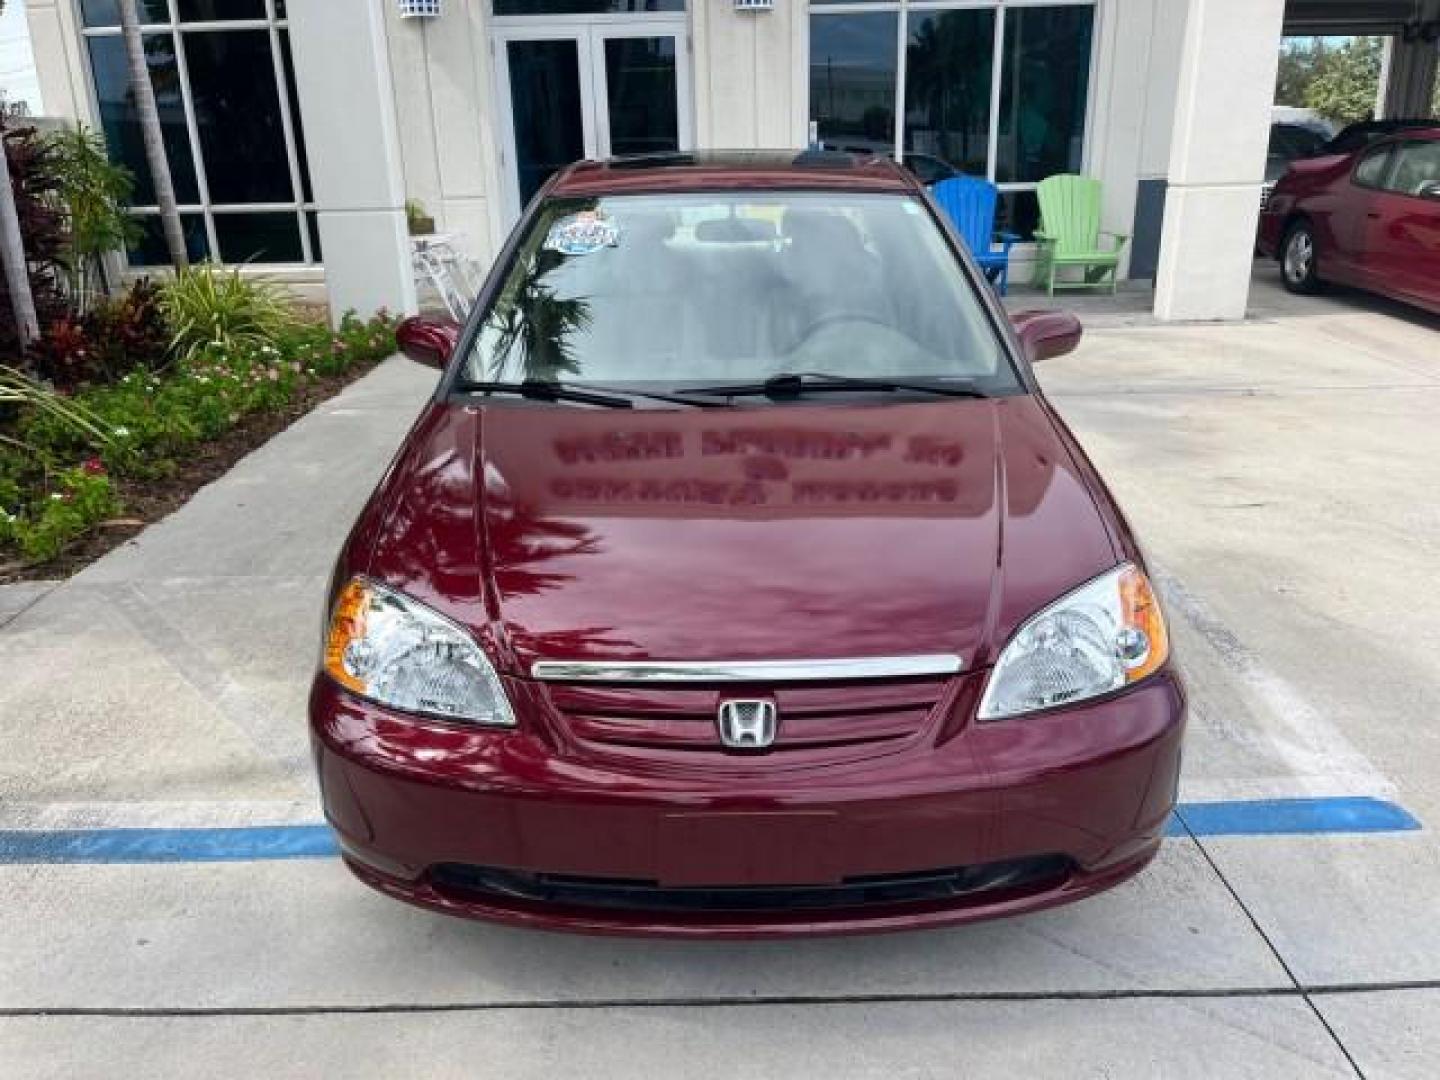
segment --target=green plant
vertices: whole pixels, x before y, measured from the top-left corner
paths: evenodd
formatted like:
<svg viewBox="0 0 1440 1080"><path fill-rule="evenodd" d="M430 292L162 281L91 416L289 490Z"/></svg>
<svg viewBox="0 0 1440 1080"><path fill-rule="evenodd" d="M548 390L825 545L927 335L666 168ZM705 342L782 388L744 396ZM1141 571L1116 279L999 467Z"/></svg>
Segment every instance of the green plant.
<svg viewBox="0 0 1440 1080"><path fill-rule="evenodd" d="M73 398L111 438L99 451L105 465L119 475L154 475L166 473L195 444L223 433L249 413L281 408L294 399L300 387L309 380L350 370L359 364L375 362L395 352L393 326L387 316L366 323L347 317L336 332L317 324L291 323L279 336L275 345L202 346L189 358L162 372L134 370L112 384L84 387ZM54 460L72 460L90 450L94 443L53 415L34 413L22 419L18 429L26 440Z"/></svg>
<svg viewBox="0 0 1440 1080"><path fill-rule="evenodd" d="M408 230L411 235L428 235L433 233L435 229L435 220L418 201L411 199L405 203Z"/></svg>
<svg viewBox="0 0 1440 1080"><path fill-rule="evenodd" d="M183 361L191 361L208 347L226 350L273 345L280 335L295 322L295 316L279 288L270 283L242 276L238 269L226 270L213 263L204 263L183 271L161 289L160 307L172 334L170 349Z"/></svg>
<svg viewBox="0 0 1440 1080"><path fill-rule="evenodd" d="M1369 119L1373 115L1378 93L1383 55L1383 40L1378 37L1303 37L1287 39L1280 56L1275 100L1277 104L1306 107L1338 125Z"/></svg>
<svg viewBox="0 0 1440 1080"><path fill-rule="evenodd" d="M17 369L0 364L0 406L7 406L17 411L27 411L46 418L58 429L84 445L103 446L109 442L112 434L98 415L79 402L67 399L56 391ZM32 445L0 430L0 442L27 449L35 449Z"/></svg>
<svg viewBox="0 0 1440 1080"><path fill-rule="evenodd" d="M366 323L348 314L334 331L319 323L289 322L278 334L274 344L199 347L190 358L160 371L133 370L113 383L81 387L72 397L61 394L14 370L0 367L0 556L18 555L30 562L46 562L76 538L119 511L111 476L150 477L168 474L193 448L230 430L250 414L289 408L314 380L382 360L395 352L394 322L384 313Z"/></svg>
<svg viewBox="0 0 1440 1080"><path fill-rule="evenodd" d="M87 532L99 522L114 516L121 508L111 481L97 460L57 473L52 485L30 506L17 513L0 506L0 542L16 548L30 562L43 562L55 558L70 542Z"/></svg>
<svg viewBox="0 0 1440 1080"><path fill-rule="evenodd" d="M140 236L140 229L127 210L134 183L132 173L109 160L101 134L80 124L74 129L50 134L45 141L59 185L58 193L69 219L69 250L64 270L73 303L83 315L104 283L102 256L110 252L126 248Z"/></svg>

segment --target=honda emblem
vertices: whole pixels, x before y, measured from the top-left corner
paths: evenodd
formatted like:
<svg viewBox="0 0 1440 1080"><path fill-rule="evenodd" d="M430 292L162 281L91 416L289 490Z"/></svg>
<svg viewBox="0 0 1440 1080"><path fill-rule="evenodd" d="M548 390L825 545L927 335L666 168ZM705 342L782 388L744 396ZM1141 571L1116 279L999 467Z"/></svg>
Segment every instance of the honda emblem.
<svg viewBox="0 0 1440 1080"><path fill-rule="evenodd" d="M718 732L723 746L735 749L765 749L773 744L776 736L778 723L778 711L773 701L763 700L731 700L720 703L717 719Z"/></svg>

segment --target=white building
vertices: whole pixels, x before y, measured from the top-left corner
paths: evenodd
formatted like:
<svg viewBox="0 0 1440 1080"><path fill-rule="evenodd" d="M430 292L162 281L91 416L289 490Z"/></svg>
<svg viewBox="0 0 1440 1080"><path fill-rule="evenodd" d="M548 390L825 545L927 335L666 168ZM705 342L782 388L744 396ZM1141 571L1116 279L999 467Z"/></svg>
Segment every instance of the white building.
<svg viewBox="0 0 1440 1080"><path fill-rule="evenodd" d="M917 169L953 167L997 181L1007 225L1022 234L1034 226L1034 185L1053 172L1084 172L1105 182L1105 227L1133 235L1123 272L1153 281L1160 318L1228 319L1244 315L1281 33L1393 34L1387 69L1386 115L1425 114L1435 78L1439 0L930 0L139 0L175 180L193 253L266 265L293 280L325 285L334 310L414 307L404 204L413 199L484 261L496 251L527 197L556 166L577 157L683 149L802 147L810 141L908 156ZM27 0L46 112L103 126L112 151L139 176L137 203L154 224L153 196L128 89L115 0ZM156 226L131 262L160 261L164 252Z"/></svg>

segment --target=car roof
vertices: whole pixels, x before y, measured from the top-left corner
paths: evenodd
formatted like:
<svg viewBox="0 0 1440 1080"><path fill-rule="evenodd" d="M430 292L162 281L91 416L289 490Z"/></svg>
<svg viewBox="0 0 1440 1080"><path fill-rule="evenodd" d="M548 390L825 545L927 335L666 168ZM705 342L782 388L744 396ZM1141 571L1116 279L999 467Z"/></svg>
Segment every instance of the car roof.
<svg viewBox="0 0 1440 1080"><path fill-rule="evenodd" d="M1440 120L1429 118L1418 118L1398 118L1375 120L1359 121L1346 126L1339 134L1352 131L1392 131L1415 127L1424 128L1431 128L1440 127Z"/></svg>
<svg viewBox="0 0 1440 1080"><path fill-rule="evenodd" d="M827 150L764 150L684 152L614 158L602 161L585 160L566 167L556 177L548 194L553 197L730 190L844 190L860 192L920 192L924 188L913 176L888 157Z"/></svg>
<svg viewBox="0 0 1440 1080"><path fill-rule="evenodd" d="M1409 138L1433 138L1440 135L1440 121L1424 119L1402 119L1398 120L1364 121L1349 125L1328 142L1326 147L1335 153L1350 153L1367 148L1389 137L1398 136Z"/></svg>
<svg viewBox="0 0 1440 1080"><path fill-rule="evenodd" d="M1440 124L1422 126L1397 128L1380 134L1363 146L1354 148L1356 150L1367 150L1382 143L1389 144L1417 141L1431 141L1440 140Z"/></svg>

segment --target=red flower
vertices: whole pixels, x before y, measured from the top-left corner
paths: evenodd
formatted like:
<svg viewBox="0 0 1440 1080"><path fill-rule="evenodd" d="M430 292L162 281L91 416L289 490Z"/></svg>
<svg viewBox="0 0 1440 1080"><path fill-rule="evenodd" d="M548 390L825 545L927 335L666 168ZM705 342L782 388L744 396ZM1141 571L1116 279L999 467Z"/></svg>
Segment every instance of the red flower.
<svg viewBox="0 0 1440 1080"><path fill-rule="evenodd" d="M81 466L84 473L91 476L105 475L107 470L102 460L98 457L92 456L84 461Z"/></svg>

